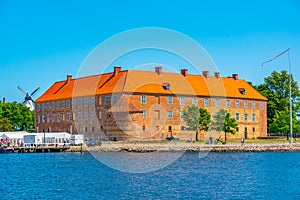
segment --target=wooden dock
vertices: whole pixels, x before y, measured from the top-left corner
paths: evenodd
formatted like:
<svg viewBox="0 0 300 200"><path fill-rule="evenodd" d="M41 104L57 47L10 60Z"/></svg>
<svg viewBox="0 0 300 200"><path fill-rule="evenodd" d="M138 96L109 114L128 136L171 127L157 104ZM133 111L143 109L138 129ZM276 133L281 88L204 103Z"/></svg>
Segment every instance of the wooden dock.
<svg viewBox="0 0 300 200"><path fill-rule="evenodd" d="M13 147L14 151L14 153L40 153L57 152L62 152L66 151L70 149L70 144L56 144L50 143L52 144L34 144L26 145L26 144L22 146L18 147Z"/></svg>

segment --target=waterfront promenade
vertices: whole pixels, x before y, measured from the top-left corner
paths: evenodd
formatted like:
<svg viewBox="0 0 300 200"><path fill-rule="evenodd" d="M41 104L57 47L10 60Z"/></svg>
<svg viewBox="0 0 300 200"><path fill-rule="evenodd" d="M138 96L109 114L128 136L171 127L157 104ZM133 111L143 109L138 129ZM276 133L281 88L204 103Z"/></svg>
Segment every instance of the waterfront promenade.
<svg viewBox="0 0 300 200"><path fill-rule="evenodd" d="M99 152L135 152L139 153L154 152L156 151L161 152L170 152L174 151L176 152L180 151L195 152L300 152L300 143L295 143L291 144L287 143L254 143L248 144L234 143L211 145L206 144L198 142L193 143L193 142L190 143L177 141L175 142L114 142L102 142L101 146L89 147L84 146L82 151ZM80 151L80 147L71 147L68 151Z"/></svg>

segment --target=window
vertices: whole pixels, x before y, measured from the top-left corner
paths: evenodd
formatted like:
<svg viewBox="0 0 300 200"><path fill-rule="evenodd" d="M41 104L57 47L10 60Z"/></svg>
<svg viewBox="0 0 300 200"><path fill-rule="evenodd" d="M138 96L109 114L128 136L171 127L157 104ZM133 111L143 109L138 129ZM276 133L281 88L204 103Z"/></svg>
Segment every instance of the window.
<svg viewBox="0 0 300 200"><path fill-rule="evenodd" d="M40 104L37 104L37 111L40 111Z"/></svg>
<svg viewBox="0 0 300 200"><path fill-rule="evenodd" d="M98 113L98 119L102 119L102 112L100 110Z"/></svg>
<svg viewBox="0 0 300 200"><path fill-rule="evenodd" d="M168 119L172 119L173 115L173 114L172 110L168 110Z"/></svg>
<svg viewBox="0 0 300 200"><path fill-rule="evenodd" d="M255 122L256 120L256 114L252 114L252 121Z"/></svg>
<svg viewBox="0 0 300 200"><path fill-rule="evenodd" d="M256 102L254 101L252 101L252 109L255 109L256 107Z"/></svg>
<svg viewBox="0 0 300 200"><path fill-rule="evenodd" d="M145 120L146 116L146 110L142 110L142 118L144 118Z"/></svg>
<svg viewBox="0 0 300 200"><path fill-rule="evenodd" d="M61 105L62 109L66 108L65 107L65 102L66 101L62 100Z"/></svg>
<svg viewBox="0 0 300 200"><path fill-rule="evenodd" d="M84 98L84 107L88 107L88 98Z"/></svg>
<svg viewBox="0 0 300 200"><path fill-rule="evenodd" d="M180 99L180 105L184 105L185 104L184 100L185 102L184 96L181 96Z"/></svg>
<svg viewBox="0 0 300 200"><path fill-rule="evenodd" d="M95 106L95 97L91 97L91 106Z"/></svg>
<svg viewBox="0 0 300 200"><path fill-rule="evenodd" d="M197 105L198 105L197 101L197 97L193 97L192 100L192 104Z"/></svg>
<svg viewBox="0 0 300 200"><path fill-rule="evenodd" d="M155 110L154 113L154 118L155 120L159 120L160 118L160 110Z"/></svg>
<svg viewBox="0 0 300 200"><path fill-rule="evenodd" d="M78 99L78 107L80 108L82 105L82 99Z"/></svg>
<svg viewBox="0 0 300 200"><path fill-rule="evenodd" d="M51 122L50 121L50 113L48 113L47 116L47 123Z"/></svg>
<svg viewBox="0 0 300 200"><path fill-rule="evenodd" d="M220 99L218 98L216 98L216 107L220 107Z"/></svg>
<svg viewBox="0 0 300 200"><path fill-rule="evenodd" d="M78 121L81 121L82 119L82 113L80 112L78 112L78 116L76 117L78 117Z"/></svg>
<svg viewBox="0 0 300 200"><path fill-rule="evenodd" d="M95 111L91 111L91 120L95 120Z"/></svg>
<svg viewBox="0 0 300 200"><path fill-rule="evenodd" d="M239 100L235 100L235 107L238 108L240 107L240 101Z"/></svg>
<svg viewBox="0 0 300 200"><path fill-rule="evenodd" d="M57 121L60 122L61 120L61 116L59 112L57 115Z"/></svg>
<svg viewBox="0 0 300 200"><path fill-rule="evenodd" d="M236 119L238 122L239 118L239 113L236 113Z"/></svg>
<svg viewBox="0 0 300 200"><path fill-rule="evenodd" d="M60 101L57 101L57 109L60 109Z"/></svg>
<svg viewBox="0 0 300 200"><path fill-rule="evenodd" d="M208 106L209 105L208 98L204 98L204 106Z"/></svg>
<svg viewBox="0 0 300 200"><path fill-rule="evenodd" d="M66 115L66 120L69 121L70 121L70 115L69 111Z"/></svg>
<svg viewBox="0 0 300 200"><path fill-rule="evenodd" d="M50 121L55 122L55 114L52 114L52 120Z"/></svg>
<svg viewBox="0 0 300 200"><path fill-rule="evenodd" d="M102 98L103 97L99 96L99 103L97 104L102 105Z"/></svg>
<svg viewBox="0 0 300 200"><path fill-rule="evenodd" d="M88 120L88 112L86 110L84 113L84 120Z"/></svg>
<svg viewBox="0 0 300 200"><path fill-rule="evenodd" d="M66 108L70 108L70 100L67 100L66 103Z"/></svg>
<svg viewBox="0 0 300 200"><path fill-rule="evenodd" d="M46 104L46 109L47 111L50 110L50 103L48 101Z"/></svg>
<svg viewBox="0 0 300 200"><path fill-rule="evenodd" d="M244 108L248 108L248 100L245 100L244 103Z"/></svg>
<svg viewBox="0 0 300 200"><path fill-rule="evenodd" d="M144 126L142 126L142 130L145 131L146 127Z"/></svg>
<svg viewBox="0 0 300 200"><path fill-rule="evenodd" d="M227 99L226 102L226 107L229 108L230 106L230 99Z"/></svg>
<svg viewBox="0 0 300 200"><path fill-rule="evenodd" d="M172 102L173 99L172 96L168 96L168 104L171 105L173 104L173 100Z"/></svg>
<svg viewBox="0 0 300 200"><path fill-rule="evenodd" d="M252 130L252 132L255 132L255 127L253 127Z"/></svg>
<svg viewBox="0 0 300 200"><path fill-rule="evenodd" d="M244 115L244 121L248 121L248 114L246 112Z"/></svg>
<svg viewBox="0 0 300 200"><path fill-rule="evenodd" d="M105 104L108 105L109 103L109 96L105 96Z"/></svg>
<svg viewBox="0 0 300 200"><path fill-rule="evenodd" d="M76 103L75 99L72 99L72 108L75 108L76 104Z"/></svg>
<svg viewBox="0 0 300 200"><path fill-rule="evenodd" d="M264 102L260 101L260 110L264 109L263 108L263 103Z"/></svg>
<svg viewBox="0 0 300 200"><path fill-rule="evenodd" d="M181 126L180 130L181 128L181 131L185 130L185 126Z"/></svg>
<svg viewBox="0 0 300 200"><path fill-rule="evenodd" d="M37 117L38 125L40 122L40 115L38 115Z"/></svg>
<svg viewBox="0 0 300 200"><path fill-rule="evenodd" d="M55 102L50 103L52 104L52 110L55 110Z"/></svg>
<svg viewBox="0 0 300 200"><path fill-rule="evenodd" d="M180 111L180 118L183 119L184 117L184 112L182 111Z"/></svg>
<svg viewBox="0 0 300 200"><path fill-rule="evenodd" d="M113 103L114 105L117 101L117 95L113 95Z"/></svg>
<svg viewBox="0 0 300 200"><path fill-rule="evenodd" d="M146 95L141 95L141 104L146 104Z"/></svg>
<svg viewBox="0 0 300 200"><path fill-rule="evenodd" d="M44 111L45 107L44 103L42 103L42 111Z"/></svg>

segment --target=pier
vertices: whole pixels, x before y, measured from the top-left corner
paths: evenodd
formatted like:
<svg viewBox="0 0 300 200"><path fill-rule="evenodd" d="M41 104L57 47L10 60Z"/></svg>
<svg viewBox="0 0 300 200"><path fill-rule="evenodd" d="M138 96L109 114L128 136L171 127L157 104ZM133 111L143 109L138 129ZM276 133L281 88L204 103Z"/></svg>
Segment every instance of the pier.
<svg viewBox="0 0 300 200"><path fill-rule="evenodd" d="M62 152L66 151L70 149L70 144L68 143L64 144L58 143L48 143L44 144L25 144L21 146L13 147L15 153L40 153L57 152Z"/></svg>

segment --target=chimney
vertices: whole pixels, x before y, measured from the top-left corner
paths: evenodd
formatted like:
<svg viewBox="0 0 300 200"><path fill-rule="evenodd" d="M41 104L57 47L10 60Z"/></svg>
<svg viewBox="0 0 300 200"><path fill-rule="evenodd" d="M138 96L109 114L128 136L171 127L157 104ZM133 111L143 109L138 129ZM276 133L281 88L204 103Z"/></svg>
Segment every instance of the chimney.
<svg viewBox="0 0 300 200"><path fill-rule="evenodd" d="M238 80L238 74L232 74L232 76L234 80Z"/></svg>
<svg viewBox="0 0 300 200"><path fill-rule="evenodd" d="M162 75L162 67L155 67L155 71L158 75Z"/></svg>
<svg viewBox="0 0 300 200"><path fill-rule="evenodd" d="M70 82L72 78L72 75L67 75L67 82Z"/></svg>
<svg viewBox="0 0 300 200"><path fill-rule="evenodd" d="M5 105L6 101L6 98L4 96L3 98L3 102Z"/></svg>
<svg viewBox="0 0 300 200"><path fill-rule="evenodd" d="M202 74L205 78L208 78L209 76L209 71L203 71Z"/></svg>
<svg viewBox="0 0 300 200"><path fill-rule="evenodd" d="M220 79L220 72L215 72L215 77L218 79Z"/></svg>
<svg viewBox="0 0 300 200"><path fill-rule="evenodd" d="M185 77L187 77L188 73L188 69L181 69L181 74Z"/></svg>
<svg viewBox="0 0 300 200"><path fill-rule="evenodd" d="M121 70L121 66L115 66L114 69L114 76L118 74Z"/></svg>

